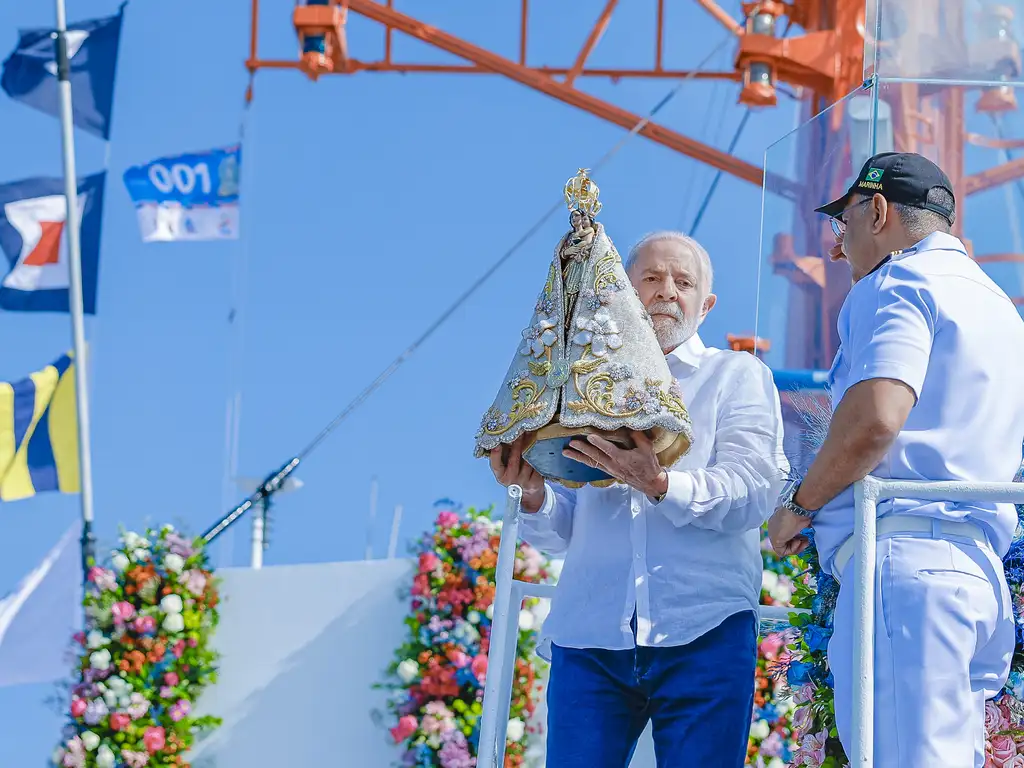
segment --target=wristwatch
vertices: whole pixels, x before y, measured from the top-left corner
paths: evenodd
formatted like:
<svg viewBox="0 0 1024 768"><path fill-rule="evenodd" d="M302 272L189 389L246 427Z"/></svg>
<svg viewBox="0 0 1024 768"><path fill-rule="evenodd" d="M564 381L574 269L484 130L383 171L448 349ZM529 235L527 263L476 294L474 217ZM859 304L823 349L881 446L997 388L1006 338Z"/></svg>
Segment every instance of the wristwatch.
<svg viewBox="0 0 1024 768"><path fill-rule="evenodd" d="M795 502L794 498L800 487L802 480L798 478L790 481L784 489L777 505L801 517L808 517L812 522L820 510L807 510Z"/></svg>

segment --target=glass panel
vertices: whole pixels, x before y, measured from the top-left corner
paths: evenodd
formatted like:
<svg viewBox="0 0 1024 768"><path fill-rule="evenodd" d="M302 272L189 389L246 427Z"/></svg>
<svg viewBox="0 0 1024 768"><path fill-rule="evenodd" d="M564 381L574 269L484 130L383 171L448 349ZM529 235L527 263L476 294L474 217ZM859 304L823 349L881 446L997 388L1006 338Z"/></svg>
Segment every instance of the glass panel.
<svg viewBox="0 0 1024 768"><path fill-rule="evenodd" d="M1009 88L986 88L948 84L886 83L878 87L879 114L878 129L879 151L890 148L923 154L938 164L952 180L957 200L957 219L954 233L968 244L968 249L995 281L1024 309L1024 274L1024 217L1024 119L1017 110L1017 98L1024 98L1024 92Z"/></svg>
<svg viewBox="0 0 1024 768"><path fill-rule="evenodd" d="M851 185L853 174L872 153L871 118L872 90L859 89L770 146L765 154L765 176L755 332L758 337L771 343L763 358L773 370L828 370L836 348L836 317L850 284L850 272L845 262L831 263L826 257L835 240L828 220L813 209L839 196Z"/></svg>
<svg viewBox="0 0 1024 768"><path fill-rule="evenodd" d="M963 82L1006 82L1015 86L1024 85L1020 43L1024 38L1024 0L1002 0L995 2L972 0L867 0L865 16L865 77L875 71L880 78L907 78Z"/></svg>

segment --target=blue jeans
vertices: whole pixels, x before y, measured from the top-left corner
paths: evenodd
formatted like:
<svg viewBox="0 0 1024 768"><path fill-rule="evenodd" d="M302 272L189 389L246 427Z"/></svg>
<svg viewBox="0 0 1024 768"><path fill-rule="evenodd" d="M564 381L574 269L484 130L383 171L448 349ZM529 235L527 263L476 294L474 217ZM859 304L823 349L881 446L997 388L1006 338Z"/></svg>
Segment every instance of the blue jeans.
<svg viewBox="0 0 1024 768"><path fill-rule="evenodd" d="M758 626L755 612L745 611L730 616L718 626L687 645L661 648L639 647L628 650L576 649L553 645L547 696L548 716L547 764L553 768L626 768L647 722L651 720L658 768L742 768L745 762L753 706Z"/></svg>

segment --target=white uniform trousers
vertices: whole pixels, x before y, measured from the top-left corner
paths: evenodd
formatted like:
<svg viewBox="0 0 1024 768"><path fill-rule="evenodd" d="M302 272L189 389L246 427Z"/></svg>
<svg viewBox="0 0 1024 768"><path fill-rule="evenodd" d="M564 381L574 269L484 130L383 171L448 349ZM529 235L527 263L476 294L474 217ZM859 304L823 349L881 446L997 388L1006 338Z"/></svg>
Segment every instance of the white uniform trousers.
<svg viewBox="0 0 1024 768"><path fill-rule="evenodd" d="M942 539L935 533L895 533L878 539L875 589L874 718L874 768L979 768L984 765L984 701L996 695L1006 682L1016 641L1010 597L1000 559L988 546L965 539ZM834 633L828 646L828 660L834 678L837 730L848 754L852 743L853 589L855 557L844 568L834 619Z"/></svg>

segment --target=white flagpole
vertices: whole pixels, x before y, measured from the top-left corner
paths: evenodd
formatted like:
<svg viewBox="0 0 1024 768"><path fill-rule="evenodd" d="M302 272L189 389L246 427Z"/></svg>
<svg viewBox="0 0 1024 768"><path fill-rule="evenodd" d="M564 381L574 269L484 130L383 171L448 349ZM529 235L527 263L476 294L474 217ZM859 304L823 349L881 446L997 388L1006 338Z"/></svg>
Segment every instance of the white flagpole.
<svg viewBox="0 0 1024 768"><path fill-rule="evenodd" d="M393 515L387 558L392 559L396 557L397 551L399 532L403 509L402 505L396 505Z"/></svg>
<svg viewBox="0 0 1024 768"><path fill-rule="evenodd" d="M94 518L91 461L91 448L88 395L80 241L80 221L77 196L77 184L72 113L72 97L66 35L66 16L64 0L56 0L57 23L55 36L64 179L67 210L66 225L69 262L69 308L72 324L79 454L81 511L83 524L82 539L83 569L87 569L89 559L94 556L92 526Z"/></svg>

